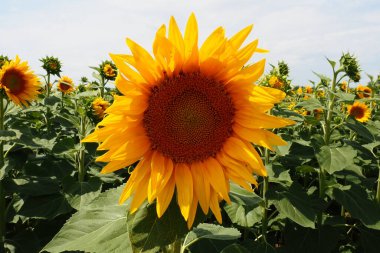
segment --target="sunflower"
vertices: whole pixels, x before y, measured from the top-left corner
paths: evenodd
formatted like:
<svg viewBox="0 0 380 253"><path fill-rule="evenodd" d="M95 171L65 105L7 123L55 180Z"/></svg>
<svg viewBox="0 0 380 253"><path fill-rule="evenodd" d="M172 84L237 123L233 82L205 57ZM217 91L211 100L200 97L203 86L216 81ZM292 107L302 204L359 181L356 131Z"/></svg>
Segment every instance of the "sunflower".
<svg viewBox="0 0 380 253"><path fill-rule="evenodd" d="M74 91L74 85L72 79L66 76L63 76L59 81L57 85L58 90L65 94L72 93L70 92Z"/></svg>
<svg viewBox="0 0 380 253"><path fill-rule="evenodd" d="M151 203L156 200L156 210L158 218L163 215L176 192L176 197L179 208L190 229L192 226L198 206L207 214L210 208L219 223L222 219L219 203L222 199L229 203L229 180L233 181L251 192L251 184L258 185L253 174L266 177L267 173L260 156L250 142L273 150L273 145L286 145L285 141L267 129L284 127L295 123L293 121L268 115L268 111L285 97L285 92L275 89L253 85L264 72L265 60L261 60L249 66L243 67L255 52L266 52L257 47L257 40L241 47L253 26L247 27L228 39L222 27L217 28L198 50L198 30L196 18L191 14L183 37L174 18L171 18L167 33L166 26L162 25L157 31L153 46L154 57L134 41L126 39L132 55L110 55L120 72L115 82L118 89L123 95L114 97L114 103L105 111L108 115L98 125L94 133L85 138L84 142L100 142L98 149L108 151L96 160L108 163L103 169L102 173L113 172L139 161L132 173L120 197L120 204L133 195L130 209L131 213L135 212L146 199Z"/></svg>
<svg viewBox="0 0 380 253"><path fill-rule="evenodd" d="M109 107L110 103L102 98L101 97L97 97L92 103L92 108L94 112L94 113L99 119L103 119L104 118L105 110Z"/></svg>
<svg viewBox="0 0 380 253"><path fill-rule="evenodd" d="M303 91L301 87L300 86L297 90L297 95L302 95L303 93Z"/></svg>
<svg viewBox="0 0 380 253"><path fill-rule="evenodd" d="M307 85L305 88L305 92L309 94L312 94L313 92L313 88L311 86Z"/></svg>
<svg viewBox="0 0 380 253"><path fill-rule="evenodd" d="M284 84L279 78L275 76L271 76L268 82L269 86L273 88L280 89L282 89L284 85Z"/></svg>
<svg viewBox="0 0 380 253"><path fill-rule="evenodd" d="M347 81L342 81L344 82L340 83L340 89L343 91L347 91L348 84Z"/></svg>
<svg viewBox="0 0 380 253"><path fill-rule="evenodd" d="M371 115L371 112L367 105L363 103L355 101L353 105L348 105L347 108L348 114L353 117L357 120L361 122L365 122L368 121Z"/></svg>
<svg viewBox="0 0 380 253"><path fill-rule="evenodd" d="M357 96L360 98L367 98L371 97L372 93L372 89L366 86L361 86L363 85L359 84L356 89Z"/></svg>
<svg viewBox="0 0 380 253"><path fill-rule="evenodd" d="M27 62L21 62L20 58L17 55L14 60L6 61L0 70L0 89L4 90L8 97L10 99L16 104L20 106L28 106L37 96L41 87L38 77L31 71L29 67Z"/></svg>

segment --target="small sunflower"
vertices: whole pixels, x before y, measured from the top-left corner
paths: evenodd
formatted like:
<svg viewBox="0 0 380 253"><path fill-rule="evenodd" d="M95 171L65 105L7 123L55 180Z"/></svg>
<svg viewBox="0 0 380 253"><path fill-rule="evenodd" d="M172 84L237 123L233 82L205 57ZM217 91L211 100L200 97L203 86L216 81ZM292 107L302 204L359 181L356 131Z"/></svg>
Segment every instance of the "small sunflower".
<svg viewBox="0 0 380 253"><path fill-rule="evenodd" d="M355 101L353 105L348 105L347 108L348 114L353 117L357 120L361 122L365 122L368 121L371 115L371 112L367 105L363 103Z"/></svg>
<svg viewBox="0 0 380 253"><path fill-rule="evenodd" d="M110 105L110 103L102 98L101 97L97 97L92 103L92 108L94 112L94 113L99 119L103 119L104 117L105 111Z"/></svg>
<svg viewBox="0 0 380 253"><path fill-rule="evenodd" d="M269 86L273 88L280 89L282 89L284 85L284 83L276 76L271 76L268 82Z"/></svg>
<svg viewBox="0 0 380 253"><path fill-rule="evenodd" d="M307 85L305 88L305 92L309 94L312 94L313 92L313 88L311 86Z"/></svg>
<svg viewBox="0 0 380 253"><path fill-rule="evenodd" d="M29 106L30 102L34 100L38 96L41 85L37 76L30 69L27 62L21 62L20 58L17 55L14 60L6 61L0 70L0 89L4 90L8 97L10 99L16 104L20 106Z"/></svg>
<svg viewBox="0 0 380 253"><path fill-rule="evenodd" d="M105 79L114 81L117 75L117 70L116 66L113 62L109 61L105 61L101 63L99 67L101 76Z"/></svg>
<svg viewBox="0 0 380 253"><path fill-rule="evenodd" d="M149 204L156 200L156 211L159 218L163 215L172 199L175 195L181 212L189 227L193 225L198 203L205 214L211 209L220 224L222 219L219 203L223 198L229 204L229 180L233 181L248 190L252 191L251 184L257 185L256 178L252 175L268 176L260 156L250 142L272 149L276 145L286 145L285 141L267 129L283 127L294 124L291 120L268 115L268 111L285 97L285 93L276 89L258 86L254 84L263 73L265 64L263 60L243 68L254 53L265 51L257 47L257 40L241 47L253 26L248 26L230 38L226 38L224 29L220 27L214 31L198 50L198 28L195 16L191 14L183 37L174 18L171 18L168 30L164 24L158 29L153 45L154 57L134 41L126 39L132 55L110 55L120 72L115 83L122 96L115 96L113 104L106 110L107 115L98 125L95 131L83 141L90 142L100 142L99 150L107 150L105 154L97 158L97 161L109 163L103 168L102 173L113 172L139 161L132 173L120 198L120 204L133 195L130 209L131 213L135 212L147 198Z"/></svg>
<svg viewBox="0 0 380 253"><path fill-rule="evenodd" d="M347 81L342 81L344 82L340 83L340 89L343 91L347 91L348 84Z"/></svg>
<svg viewBox="0 0 380 253"><path fill-rule="evenodd" d="M57 85L58 90L65 94L68 94L74 91L74 85L72 79L66 76L63 76L59 81Z"/></svg>
<svg viewBox="0 0 380 253"><path fill-rule="evenodd" d="M359 84L356 89L357 96L360 98L368 98L372 96L372 89L366 86L361 86L363 85Z"/></svg>
<svg viewBox="0 0 380 253"><path fill-rule="evenodd" d="M303 91L301 87L298 88L296 93L298 94L296 95L302 95L303 93Z"/></svg>

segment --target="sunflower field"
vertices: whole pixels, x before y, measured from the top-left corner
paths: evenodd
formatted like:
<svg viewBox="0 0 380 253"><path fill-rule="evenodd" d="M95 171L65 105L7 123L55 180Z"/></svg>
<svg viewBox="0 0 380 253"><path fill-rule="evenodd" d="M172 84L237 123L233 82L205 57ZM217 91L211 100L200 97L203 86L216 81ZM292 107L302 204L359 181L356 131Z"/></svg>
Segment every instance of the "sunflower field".
<svg viewBox="0 0 380 253"><path fill-rule="evenodd" d="M22 57L10 58L2 54L0 59L0 252L118 252L211 253L378 252L380 244L380 76L368 75L370 82L363 84L360 78L366 73L360 67L358 59L352 53L343 53L339 59L327 59L325 63L331 66L331 73L310 73L311 82L305 86L292 83L290 69L285 61L267 65L264 58L268 50L258 47L258 40L245 42L253 27L249 25L228 39L222 27L216 29L203 43L198 45L198 25L192 13L182 34L173 16L168 26L162 25L154 37L152 54L132 40L127 38L128 54L110 54L110 58L93 67L93 76L74 81L61 70L63 63L53 55L40 58L41 68L33 71ZM251 63L252 55L262 59Z"/></svg>

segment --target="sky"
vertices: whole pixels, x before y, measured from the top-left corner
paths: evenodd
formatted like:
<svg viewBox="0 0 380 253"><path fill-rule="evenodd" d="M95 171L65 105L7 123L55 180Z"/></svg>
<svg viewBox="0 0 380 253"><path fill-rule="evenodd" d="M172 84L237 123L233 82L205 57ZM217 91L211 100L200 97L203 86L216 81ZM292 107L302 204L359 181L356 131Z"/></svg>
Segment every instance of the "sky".
<svg viewBox="0 0 380 253"><path fill-rule="evenodd" d="M313 72L331 75L331 68L325 57L338 61L342 53L348 51L357 56L363 70L361 83L365 84L368 80L366 73L376 75L380 73L380 0L265 0L206 0L183 1L179 0L106 0L0 0L0 53L13 58L16 54L29 62L33 70L40 75L44 73L39 59L45 56L54 56L59 58L63 65L63 74L72 77L77 83L82 75L91 79L93 70L88 66L98 66L103 60L110 59L108 53L118 53L125 54L130 52L125 43L127 37L137 42L151 52L152 44L157 29L163 24L168 24L170 16L175 17L182 31L191 12L195 13L198 23L200 45L214 29L220 26L225 28L228 37L250 24L255 24L248 41L259 38L259 47L271 50L268 54L254 54L251 63L265 57L267 61L266 73L270 70L269 63L275 64L280 60L287 62L290 68L290 77L295 85L308 85L309 81L318 79Z"/></svg>

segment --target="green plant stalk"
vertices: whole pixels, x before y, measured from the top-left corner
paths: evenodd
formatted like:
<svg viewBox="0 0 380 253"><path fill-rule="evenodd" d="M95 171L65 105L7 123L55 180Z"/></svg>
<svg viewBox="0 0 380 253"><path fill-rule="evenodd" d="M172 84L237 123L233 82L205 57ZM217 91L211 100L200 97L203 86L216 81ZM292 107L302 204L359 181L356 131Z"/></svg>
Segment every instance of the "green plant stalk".
<svg viewBox="0 0 380 253"><path fill-rule="evenodd" d="M5 204L5 193L3 184L3 180L0 180L0 253L6 252L5 251L5 243L6 227L5 215L6 217L5 209L6 211ZM0 130L4 130L4 114L3 95L3 91L0 91ZM3 141L0 141L0 167L1 169L4 165L4 158Z"/></svg>
<svg viewBox="0 0 380 253"><path fill-rule="evenodd" d="M84 146L85 144L81 142L80 145L79 155L78 162L78 178L79 182L83 182L86 173L85 168L85 148ZM86 132L86 115L82 115L81 118L80 130L79 132L81 141L85 136Z"/></svg>
<svg viewBox="0 0 380 253"><path fill-rule="evenodd" d="M333 115L333 111L335 103L335 96L337 81L337 77L339 73L342 70L335 71L334 67L333 69L333 78L331 88L331 92L328 97L328 108L327 115L325 119L324 134L324 140L326 145L330 145L331 129L331 123ZM320 167L319 174L319 198L323 199L325 195L325 173L322 167ZM317 221L319 228L322 224L322 217L323 211L322 211L318 214Z"/></svg>
<svg viewBox="0 0 380 253"><path fill-rule="evenodd" d="M100 92L101 98L104 98L104 94L105 82L103 75L101 78L101 83Z"/></svg>
<svg viewBox="0 0 380 253"><path fill-rule="evenodd" d="M266 237L268 222L268 200L266 196L267 191L269 186L269 182L268 177L264 177L263 184L262 199L263 197L264 203L264 207L262 221L262 237L264 241L265 243L266 241ZM265 165L269 164L269 157L270 153L268 149L265 149Z"/></svg>
<svg viewBox="0 0 380 253"><path fill-rule="evenodd" d="M64 92L61 92L61 107L63 110L64 104Z"/></svg>
<svg viewBox="0 0 380 253"><path fill-rule="evenodd" d="M378 165L379 173L377 182L377 186L376 199L379 204L380 204L380 163L378 159Z"/></svg>
<svg viewBox="0 0 380 253"><path fill-rule="evenodd" d="M50 75L48 72L47 77L47 82L46 86L47 90L47 94L46 97L49 97L50 95L51 90L49 89L51 89L50 86Z"/></svg>

